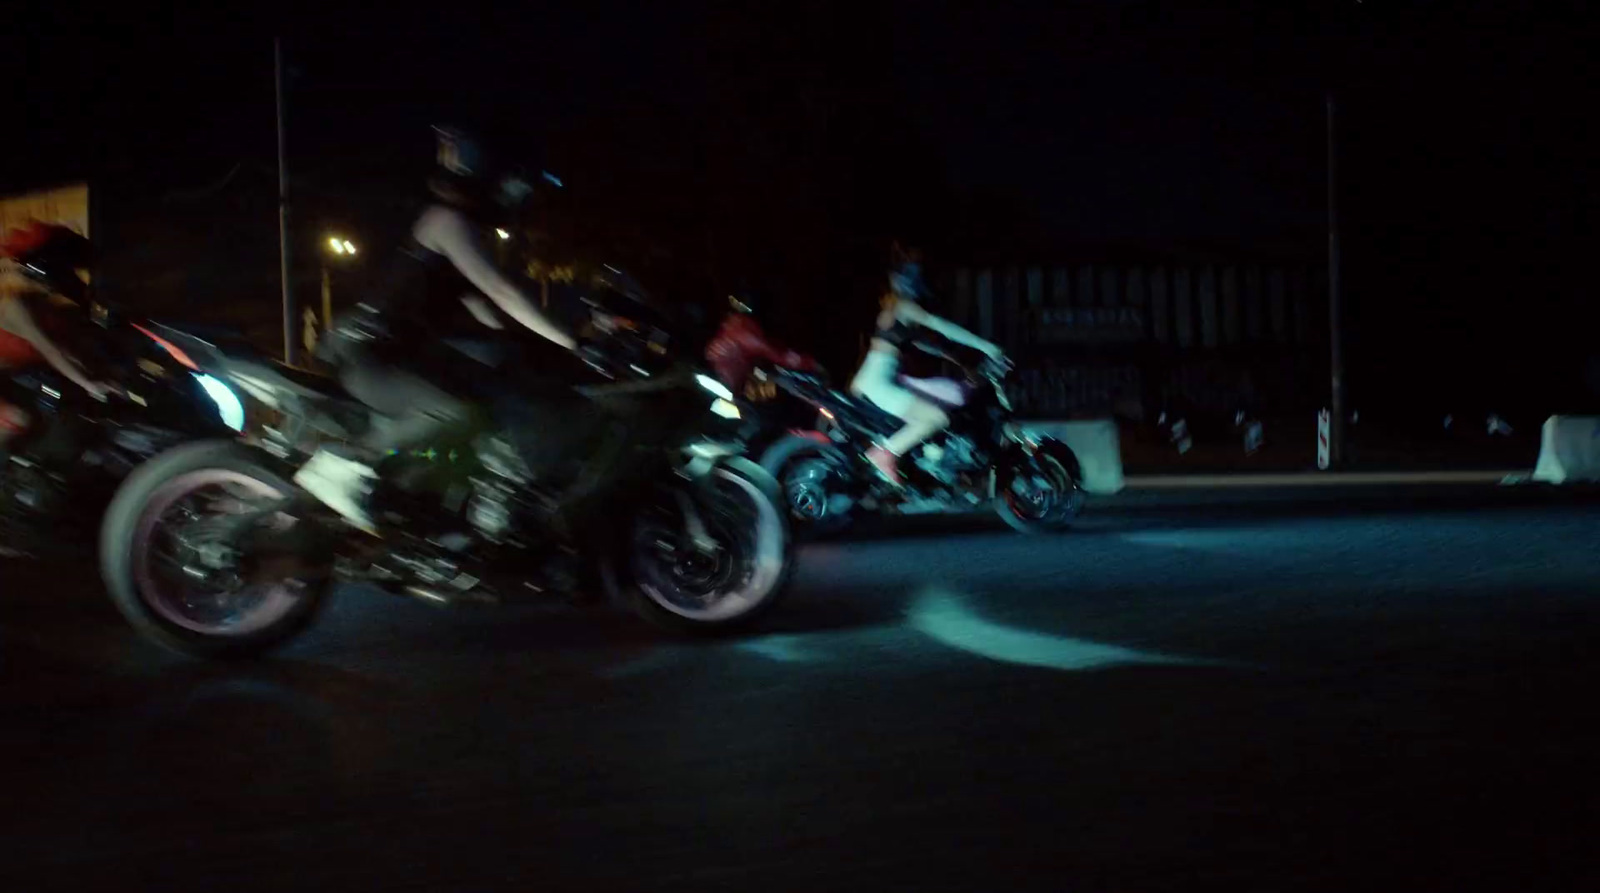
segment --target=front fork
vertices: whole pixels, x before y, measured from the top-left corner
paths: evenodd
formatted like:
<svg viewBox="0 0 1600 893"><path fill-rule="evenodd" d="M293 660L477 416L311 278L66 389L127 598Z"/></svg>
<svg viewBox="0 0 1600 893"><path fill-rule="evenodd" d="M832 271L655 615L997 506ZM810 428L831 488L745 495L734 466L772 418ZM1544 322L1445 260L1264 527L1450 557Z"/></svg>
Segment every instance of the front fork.
<svg viewBox="0 0 1600 893"><path fill-rule="evenodd" d="M719 461L736 454L735 447L713 441L702 441L685 448L684 461L676 473L692 488L703 488L707 486ZM695 550L705 555L715 555L721 548L708 532L699 506L688 490L681 487L673 487L674 498L684 518L685 529Z"/></svg>
<svg viewBox="0 0 1600 893"><path fill-rule="evenodd" d="M1041 446L1041 441L1029 433L1015 422L1005 422L1002 428L1000 439L1002 443L1015 443L1025 455L1031 458L1037 454ZM1000 488L999 461L991 461L988 476L988 498L992 499L999 498Z"/></svg>

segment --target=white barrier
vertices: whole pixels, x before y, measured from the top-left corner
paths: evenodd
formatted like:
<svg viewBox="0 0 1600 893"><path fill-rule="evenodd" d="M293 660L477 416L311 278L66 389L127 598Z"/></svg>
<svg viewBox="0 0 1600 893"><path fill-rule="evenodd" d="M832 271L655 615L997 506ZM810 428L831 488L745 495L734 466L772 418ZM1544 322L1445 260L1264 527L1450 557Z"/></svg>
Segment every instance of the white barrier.
<svg viewBox="0 0 1600 893"><path fill-rule="evenodd" d="M1086 420L1082 421L1031 421L1022 423L1027 431L1057 438L1073 450L1079 461L1083 477L1082 485L1087 492L1098 494L1113 494L1121 491L1125 485L1117 424L1111 420Z"/></svg>
<svg viewBox="0 0 1600 893"><path fill-rule="evenodd" d="M1600 416L1552 416L1543 424L1540 453L1532 479L1538 482L1557 484L1577 482L1600 482Z"/></svg>

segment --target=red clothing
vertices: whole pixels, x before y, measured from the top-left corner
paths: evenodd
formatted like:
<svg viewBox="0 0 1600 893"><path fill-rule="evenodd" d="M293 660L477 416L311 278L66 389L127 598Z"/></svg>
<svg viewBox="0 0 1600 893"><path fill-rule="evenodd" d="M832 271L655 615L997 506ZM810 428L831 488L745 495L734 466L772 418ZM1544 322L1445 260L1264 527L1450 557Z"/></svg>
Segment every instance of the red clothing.
<svg viewBox="0 0 1600 893"><path fill-rule="evenodd" d="M794 351L781 348L771 342L756 321L747 314L730 314L706 349L705 356L721 381L736 392L742 389L757 363L764 361L792 369L813 369L816 365L813 359Z"/></svg>
<svg viewBox="0 0 1600 893"><path fill-rule="evenodd" d="M39 362L42 358L30 341L0 328L0 369L16 369Z"/></svg>

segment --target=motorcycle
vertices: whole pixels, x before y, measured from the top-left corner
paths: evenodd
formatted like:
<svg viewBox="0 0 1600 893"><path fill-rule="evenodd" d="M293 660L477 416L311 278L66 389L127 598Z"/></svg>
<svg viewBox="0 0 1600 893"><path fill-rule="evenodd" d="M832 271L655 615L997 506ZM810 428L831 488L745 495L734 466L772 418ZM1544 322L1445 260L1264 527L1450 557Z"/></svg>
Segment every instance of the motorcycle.
<svg viewBox="0 0 1600 893"><path fill-rule="evenodd" d="M105 402L96 401L46 364L21 369L0 383L7 401L24 409L33 422L0 464L0 548L14 556L58 555L93 542L100 511L129 472L156 454L184 441L233 436L244 428L243 402L225 383L202 372L154 332L154 322L103 302L92 306L92 335L80 347L80 358L90 365L98 378L114 385Z"/></svg>
<svg viewBox="0 0 1600 893"><path fill-rule="evenodd" d="M705 435L723 419L711 410L731 401L732 394L715 379L672 355L670 333L644 316L615 313L600 302L586 302L588 323L583 355L595 380L578 388L608 420L629 430L609 436L601 450L624 475L600 488L602 511L561 535L554 532L556 483L533 477L504 429L481 435L467 449L414 451L386 458L379 471L392 485L380 490L380 538L354 531L289 483L320 438L351 440L373 421L367 410L329 378L311 375L174 330L162 333L205 367L281 415L285 424L253 432L249 442L202 441L167 451L128 476L107 514L101 537L101 570L113 601L134 627L157 643L196 657L258 655L308 628L337 582L360 582L441 605L571 596L583 576L657 626L678 632L714 632L748 624L776 605L793 568L792 536L775 480L731 445Z"/></svg>
<svg viewBox="0 0 1600 893"><path fill-rule="evenodd" d="M1015 421L1005 387L1011 370L1009 362L969 356L951 344L930 340L920 345L925 351L960 367L963 378L918 379L901 376L901 385L940 405L951 416L951 425L901 460L902 487L886 481L865 456L868 449L900 429L904 423L866 400L831 388L820 374L779 366L758 370L778 387L814 407L823 420L817 430L794 430L764 451L759 462L780 482L796 528L818 536L844 529L858 510L903 514L968 511L991 505L1012 528L1028 533L1065 529L1082 511L1081 466L1072 450L1056 439L1031 434Z"/></svg>

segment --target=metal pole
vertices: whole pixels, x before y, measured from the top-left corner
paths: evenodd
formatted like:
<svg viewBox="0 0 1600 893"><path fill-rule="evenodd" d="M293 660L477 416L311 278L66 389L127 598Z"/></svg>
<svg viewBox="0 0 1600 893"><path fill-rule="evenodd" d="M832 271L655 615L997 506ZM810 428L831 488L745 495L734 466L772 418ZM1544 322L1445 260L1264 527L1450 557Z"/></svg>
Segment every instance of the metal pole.
<svg viewBox="0 0 1600 893"><path fill-rule="evenodd" d="M1343 464L1346 415L1345 407L1342 320L1341 264L1337 208L1337 163L1335 132L1335 97L1331 88L1326 95L1327 137L1328 270L1331 382L1330 468L1339 468Z"/></svg>
<svg viewBox="0 0 1600 893"><path fill-rule="evenodd" d="M291 276L289 226L289 184L286 153L284 85L281 44L281 38L275 38L274 43L278 165L279 171L279 210L280 270L282 297L282 324L285 363L293 365L295 358L294 326L295 318Z"/></svg>
<svg viewBox="0 0 1600 893"><path fill-rule="evenodd" d="M321 268L321 279L322 319L324 331L331 329L331 282L328 268L324 262Z"/></svg>

